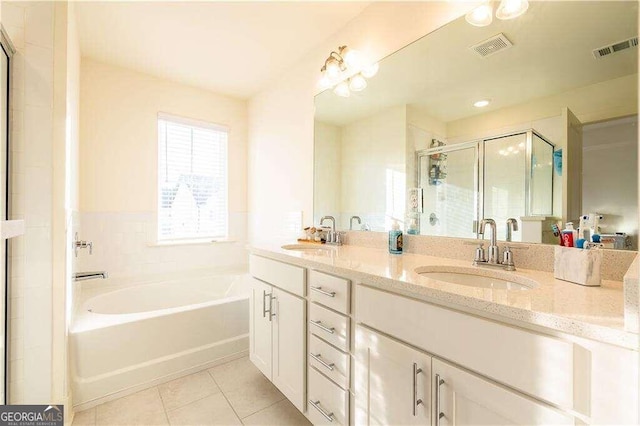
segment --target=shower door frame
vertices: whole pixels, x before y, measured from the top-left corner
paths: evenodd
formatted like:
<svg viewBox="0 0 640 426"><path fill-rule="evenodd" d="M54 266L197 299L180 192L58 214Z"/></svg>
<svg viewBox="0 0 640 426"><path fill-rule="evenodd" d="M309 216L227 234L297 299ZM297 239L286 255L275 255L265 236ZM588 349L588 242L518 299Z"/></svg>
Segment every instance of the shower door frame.
<svg viewBox="0 0 640 426"><path fill-rule="evenodd" d="M526 135L525 148L525 216L553 216L554 184L554 174L552 168L551 182L552 213L545 215L531 215L531 166L533 143L533 135L537 136L551 147L553 153L557 146L538 131L532 128L525 128L495 135L488 135L480 138L476 138L469 141L420 150L415 152L416 170L415 179L416 187L421 187L422 165L422 159L434 154L445 153L467 149L475 146L476 154L474 180L474 194L475 194L473 231L477 238L481 238L476 229L479 221L485 218L484 193L486 159L485 158L486 142L512 136ZM422 223L419 228L422 229Z"/></svg>
<svg viewBox="0 0 640 426"><path fill-rule="evenodd" d="M8 220L10 209L10 180L11 172L10 167L11 163L10 158L10 139L11 130L10 113L11 97L12 58L16 50L3 25L0 23L0 47L2 50L1 54L5 54L7 58L6 99L6 109L4 118L6 121L5 132L6 130L5 165L5 208L0 219L4 222ZM2 367L4 371L2 384L3 390L4 400L0 401L0 404L7 404L8 400L8 388L10 368L9 367L10 358L9 345L10 339L9 334L10 328L9 324L10 316L9 303L10 299L9 282L10 284L9 271L9 239L2 238L1 244L4 244L4 270L5 274L4 279L4 311L2 314L4 318L4 361Z"/></svg>

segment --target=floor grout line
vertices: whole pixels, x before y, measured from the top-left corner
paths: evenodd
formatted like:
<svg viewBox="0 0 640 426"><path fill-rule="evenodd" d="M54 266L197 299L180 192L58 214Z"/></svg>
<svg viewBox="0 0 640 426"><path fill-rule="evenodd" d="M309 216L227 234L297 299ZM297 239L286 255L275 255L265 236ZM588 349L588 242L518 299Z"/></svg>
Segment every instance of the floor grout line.
<svg viewBox="0 0 640 426"><path fill-rule="evenodd" d="M240 417L231 403L228 398L221 386L218 384L210 370L207 370L207 371L212 379L216 385L220 390L220 392L225 399L227 403L234 413L236 417L240 422L241 424L245 424L242 421L241 417ZM225 364L220 364L223 365Z"/></svg>
<svg viewBox="0 0 640 426"><path fill-rule="evenodd" d="M159 386L156 386L161 402L165 416L168 425L171 425L171 423L169 419L167 407L166 407L164 399L160 390Z"/></svg>
<svg viewBox="0 0 640 426"><path fill-rule="evenodd" d="M240 419L242 420L241 421L248 418L249 417L259 413L268 409L272 407L286 399L286 397L284 398L279 400L266 407L263 408L244 417Z"/></svg>

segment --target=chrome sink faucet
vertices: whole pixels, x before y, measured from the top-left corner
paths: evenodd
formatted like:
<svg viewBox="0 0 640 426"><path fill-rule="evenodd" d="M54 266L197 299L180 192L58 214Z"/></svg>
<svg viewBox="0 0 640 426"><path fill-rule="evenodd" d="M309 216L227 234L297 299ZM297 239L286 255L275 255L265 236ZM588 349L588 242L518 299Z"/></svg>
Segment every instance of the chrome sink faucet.
<svg viewBox="0 0 640 426"><path fill-rule="evenodd" d="M514 231L518 231L518 224L516 219L514 218L508 218L506 222L506 241L511 243L512 239L512 234Z"/></svg>
<svg viewBox="0 0 640 426"><path fill-rule="evenodd" d="M497 245L497 230L495 221L492 219L483 219L480 223L478 233L482 234L484 239L486 225L489 225L491 232L490 244L488 248L488 252L487 263L495 265L499 263L499 248Z"/></svg>
<svg viewBox="0 0 640 426"><path fill-rule="evenodd" d="M324 216L320 219L320 223L321 227L323 223L325 220L331 220L332 223L331 228L331 232L335 232L335 218L332 216Z"/></svg>
<svg viewBox="0 0 640 426"><path fill-rule="evenodd" d="M332 224L331 229L327 234L326 243L334 245L342 245L342 238L343 238L341 233L336 231L335 226L335 218L332 216L323 216L320 220L320 227L325 220L331 220Z"/></svg>
<svg viewBox="0 0 640 426"><path fill-rule="evenodd" d="M500 250L497 244L497 230L495 220L487 218L482 220L479 225L478 233L484 237L485 233L485 229L488 224L491 230L490 244L488 248L488 255L485 261L483 244L481 243L477 249L473 263L474 266L487 266L500 267L508 271L514 271L515 269L512 253L509 247L506 247L503 261L500 260ZM517 223L515 219L509 219L507 222L507 226L510 231L512 226L514 230L517 230ZM510 241L512 232L507 232L507 241Z"/></svg>
<svg viewBox="0 0 640 426"><path fill-rule="evenodd" d="M358 216L352 216L350 219L350 224L349 229L352 230L353 230L353 221L354 219L357 220L358 224L362 224L361 218Z"/></svg>

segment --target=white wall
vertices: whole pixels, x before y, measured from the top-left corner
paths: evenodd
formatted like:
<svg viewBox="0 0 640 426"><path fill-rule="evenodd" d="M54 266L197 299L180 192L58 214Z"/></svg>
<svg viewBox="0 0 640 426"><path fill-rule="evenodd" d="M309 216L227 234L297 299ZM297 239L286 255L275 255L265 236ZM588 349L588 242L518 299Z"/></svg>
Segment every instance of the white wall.
<svg viewBox="0 0 640 426"><path fill-rule="evenodd" d="M53 251L52 242L53 222L53 156L54 40L54 4L50 2L2 2L2 21L18 51L13 60L10 110L12 171L10 218L26 220L26 234L11 241L10 324L9 402L13 404L52 402L52 313Z"/></svg>
<svg viewBox="0 0 640 426"><path fill-rule="evenodd" d="M295 212L302 212L303 221L307 226L313 219L313 168L309 166L313 161L313 135L314 113L313 96L317 92L316 85L319 75L319 69L327 55L339 45L346 44L367 53L373 58L380 59L429 32L462 15L478 2L457 2L436 1L432 2L382 2L372 4L340 31L315 48L303 59L280 78L250 100L249 109L249 223L251 239L258 240L275 236L294 237L298 234L293 227L290 235L282 235L282 224Z"/></svg>
<svg viewBox="0 0 640 426"><path fill-rule="evenodd" d="M631 235L634 249L638 250L638 204L637 200L638 186L638 136L637 117L601 123L584 127L583 134L583 209L585 213L596 212L604 216L601 226L604 233L625 232Z"/></svg>
<svg viewBox="0 0 640 426"><path fill-rule="evenodd" d="M406 107L403 105L389 108L367 117L344 126L341 130L341 203L342 220L339 229L348 229L350 216L357 215L375 231L383 231L391 226L391 216L404 222L406 182L406 159L407 127Z"/></svg>
<svg viewBox="0 0 640 426"><path fill-rule="evenodd" d="M321 122L315 122L314 129L315 150L314 155L314 186L313 190L315 195L314 202L314 211L321 216L326 215L333 216L339 223L342 210L340 205L341 195L341 173L342 169L341 146L341 128L335 125ZM316 217L316 224L320 217Z"/></svg>
<svg viewBox="0 0 640 426"><path fill-rule="evenodd" d="M246 229L247 103L243 101L83 58L81 68L80 113L80 183L81 239L94 242L94 253L91 257L85 250L78 254L78 270L107 270L112 277L124 277L201 268L242 266L248 261L245 250ZM229 222L231 243L213 243L190 245L156 246L157 148L157 116L158 112L229 126Z"/></svg>

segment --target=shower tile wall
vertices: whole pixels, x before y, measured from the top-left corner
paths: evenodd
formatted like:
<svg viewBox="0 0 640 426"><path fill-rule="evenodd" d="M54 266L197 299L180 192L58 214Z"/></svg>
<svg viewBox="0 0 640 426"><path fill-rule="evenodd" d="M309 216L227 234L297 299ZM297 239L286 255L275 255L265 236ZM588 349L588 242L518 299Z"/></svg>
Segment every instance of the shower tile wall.
<svg viewBox="0 0 640 426"><path fill-rule="evenodd" d="M82 230L81 238L93 242L93 254L89 255L88 251L82 249L78 254L77 271L107 271L112 278L138 277L147 275L164 274L201 269L245 267L247 262L246 245L246 213L231 213L229 217L230 242L159 246L155 244L156 228L155 213L150 212L134 213L110 212L106 213L80 212L80 219Z"/></svg>
<svg viewBox="0 0 640 426"><path fill-rule="evenodd" d="M51 361L52 329L41 325L51 323L52 311L52 183L53 95L53 82L54 8L52 2L8 2L2 1L2 21L17 50L13 58L12 73L10 119L11 133L11 219L26 219L26 235L12 240L9 263L11 280L10 321L9 404L51 402Z"/></svg>

